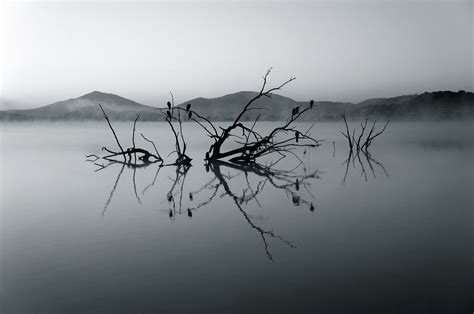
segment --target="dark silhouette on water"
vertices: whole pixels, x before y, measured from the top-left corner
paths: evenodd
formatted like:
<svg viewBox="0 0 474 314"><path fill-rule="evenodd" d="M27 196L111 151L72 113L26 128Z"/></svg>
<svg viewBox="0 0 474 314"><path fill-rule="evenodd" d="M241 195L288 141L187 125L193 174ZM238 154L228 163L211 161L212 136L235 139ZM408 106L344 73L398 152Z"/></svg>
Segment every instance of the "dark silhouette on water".
<svg viewBox="0 0 474 314"><path fill-rule="evenodd" d="M306 167L303 174L297 173L297 169L301 168L301 163L290 170L280 170L275 167L282 158L268 165L263 165L255 163L246 163L238 164L222 161L210 162L204 166L213 174L212 179L198 189L188 192L189 200L184 200L185 190L185 181L191 167L190 165L175 165L175 177L171 179L172 183L166 195L169 208L165 210L172 221L184 213L188 218L192 218L197 210L211 203L217 195L221 198L228 197L237 208L251 228L257 231L263 242L265 252L268 258L272 260L273 256L270 252L268 240L272 238L280 241L289 247L294 248L293 244L271 230L256 224L254 216L250 215L245 207L253 202L259 207L263 207L257 196L268 186L283 191L287 195L294 206L306 205L310 212L314 212L315 206L314 201L315 197L310 190L312 181L320 179L320 171L306 172ZM137 192L137 186L135 176L137 170L146 166L115 160L95 171L101 171L115 164L121 166L111 191L101 212L103 216L110 204L123 172L126 167L132 170L132 187L137 203L142 204ZM231 187L229 182L242 175L246 178L243 187L235 189L243 192L236 193ZM143 189L142 195L153 186L162 167L158 166L153 181ZM249 175L257 177L257 184L252 185ZM301 187L311 199L310 201L303 197ZM223 169L235 171L235 173L224 174ZM186 201L188 205L184 205ZM193 203L198 200L198 203Z"/></svg>
<svg viewBox="0 0 474 314"><path fill-rule="evenodd" d="M253 111L262 112L271 108L258 107L254 106L257 100L264 97L271 98L273 92L279 90L289 83L296 79L292 77L278 86L266 89L267 79L272 69L269 69L264 76L260 92L248 101L229 126L225 127L218 126L203 116L192 110L190 103L184 108L172 106L170 114L168 107L167 114L167 121L170 125L176 139L176 150L178 157L176 164L181 163L180 154L184 153L186 147L182 132L179 132L184 147L182 151L179 145L178 135L172 126L171 121L177 121L181 127L180 111L185 111L188 115L188 119L198 123L199 125L214 142L210 145L208 150L205 154L205 161L211 161L222 160L229 157L231 162L243 163L241 162L253 162L257 159L272 154L281 155L292 155L299 159L293 150L300 147L315 147L319 146L321 141L314 139L309 132L314 125L304 132L300 132L295 125L298 120L313 108L314 101L306 105L304 109L300 110L300 106L293 108L291 116L286 118L286 120L280 125L271 130L268 134L261 134L254 129L262 115L258 114L250 128L242 123L243 117L249 112ZM225 151L224 147L235 139L232 144L239 146ZM160 108L161 111L167 110ZM178 113L174 115L175 110Z"/></svg>
<svg viewBox="0 0 474 314"><path fill-rule="evenodd" d="M170 92L172 100L167 102L166 119L165 119L169 126L174 136L175 142L175 150L171 152L168 156L176 152L177 157L173 164L174 165L190 165L192 159L186 154L187 144L183 132L182 124L183 122L181 118L180 110L175 110L180 108L175 107L174 102L174 95ZM172 122L177 122L180 130L176 130ZM158 109L163 113L164 109Z"/></svg>
<svg viewBox="0 0 474 314"><path fill-rule="evenodd" d="M303 114L313 109L315 103L312 99L308 104L293 107L291 116L264 136L254 129L260 118L259 114L250 127L243 124L241 120L246 113L253 110L261 111L268 109L252 106L259 98L272 96L272 92L280 89L296 78L291 78L276 87L266 89L267 79L272 69L268 69L264 77L260 92L245 105L229 127L217 127L212 122L191 109L191 103L187 104L185 108L175 107L173 95L170 91L172 101L166 101L167 108L158 108L164 115L174 137L175 149L169 155L176 153L177 157L174 162L165 165L154 142L141 134L142 138L153 145L156 155L142 148L136 147L135 139L136 127L139 115L134 120L132 132L132 147L124 150L106 113L99 103L99 106L120 150L115 152L105 147L101 148L110 154L102 157L92 154L86 156L102 170L114 163L123 165L104 208L103 215L109 205L125 166L133 169L132 181L135 198L140 205L142 200L137 193L136 170L158 162L160 167L167 166L175 166L175 176L166 197L169 207L167 211L171 220L175 220L177 216L186 213L189 218L193 217L193 212L213 201L217 195L230 198L250 226L260 234L268 258L272 259L267 240L271 238L278 239L292 248L294 245L273 232L256 224L244 208L248 204L253 201L260 207L262 206L257 197L267 185L284 192L293 206L306 205L310 212L314 212L316 204L309 186L312 179L319 179L319 171L308 173L303 165L304 174L299 174L295 171L304 163L295 150L302 149L305 157L309 148L320 146L321 141L313 138L309 133L315 123L304 132L298 130L295 123ZM189 192L189 203L194 202L195 196L211 193L195 206L183 206L184 187L192 160L187 154L187 143L183 133L181 111L186 112L188 119L197 123L213 141L205 155L205 169L212 172L214 178L198 190ZM375 178L374 163L380 166L388 176L383 165L373 159L368 151L373 140L384 132L389 122L387 122L381 131L375 133L375 120L365 139L363 138L367 125L367 118L362 126L361 134L357 137L355 129L350 133L345 115L341 114L347 130L342 133L348 140L350 150L343 182L345 183L350 162L355 166L355 159L357 159L362 169L362 174L367 182L367 174L360 156L362 152ZM276 169L276 165L289 154L300 162L295 168L288 170ZM231 189L229 181L242 173L245 177L246 184L238 194ZM263 165L255 160L279 155L279 159L270 159L270 163ZM236 138L233 148L225 150L223 145L228 143L231 138ZM253 187L249 179L249 173L258 177L258 184ZM234 175L223 175L221 168L236 171ZM145 187L142 194L154 184L158 176L159 168L151 184ZM108 160L109 164L105 165L95 162L100 159ZM302 196L303 190L313 199L309 201ZM122 155L123 161L114 158ZM333 156L335 156L335 146L333 141ZM219 195L218 191L222 188L223 192ZM242 133L236 134L236 130Z"/></svg>
<svg viewBox="0 0 474 314"><path fill-rule="evenodd" d="M143 139L152 144L157 154L150 153L148 150L141 148L137 148L135 144L136 123L141 116L137 115L134 121L132 133L132 147L124 150L114 129L103 107L99 103L98 107L99 106L109 127L120 150L119 152L112 151L106 147L102 147L102 151L105 151L109 153L108 155L100 157L94 154L85 155L88 158L94 158L96 162L97 160L102 159L112 162L117 161L114 157L122 156L124 163L130 166L145 166L151 163L159 162L163 165L163 160L159 154L156 146L153 141L148 139L141 133ZM138 161L137 158L137 154L139 154ZM134 159L132 162L132 156L133 155ZM96 163L96 165L101 166L100 164Z"/></svg>
<svg viewBox="0 0 474 314"><path fill-rule="evenodd" d="M136 173L137 169L145 168L153 164L152 162L144 163L137 163L125 161L113 160L109 160L107 164L100 164L94 161L96 159L89 159L92 157L97 158L92 153L86 161L94 163L98 167L95 172L101 171L113 165L121 165L120 171L119 171L115 182L110 193L101 213L103 215L104 215L111 202L113 196L117 187L125 167L129 168L133 170L132 178L132 182L134 194L139 204L141 204L141 199L138 194L137 190L136 177ZM152 182L145 187L142 192L142 195L151 187L155 184L159 172L162 166L158 166L156 173Z"/></svg>
<svg viewBox="0 0 474 314"><path fill-rule="evenodd" d="M206 160L212 161L221 160L231 156L230 162L252 162L261 157L271 154L275 154L284 155L291 154L298 158L292 151L298 147L316 147L320 145L320 141L313 138L309 133L312 126L305 132L299 132L294 125L295 121L306 112L312 109L314 102L301 111L299 106L293 109L290 117L288 117L284 123L270 131L267 135L262 135L254 130L257 123L260 118L260 113L256 118L250 128L242 124L241 120L244 115L251 110L262 111L268 109L252 106L254 102L263 97L271 97L272 92L279 90L286 85L296 79L292 77L277 87L266 89L268 75L270 74L271 70L270 68L263 78L263 83L259 93L248 102L237 116L231 125L226 128L222 128L222 133L212 133L205 129L210 133L210 137L214 139L214 143L210 147L206 156ZM226 151L222 151L223 146L230 141L230 137L238 137L235 143L240 146ZM294 134L294 137L283 137L289 133ZM238 130L242 132L241 136L234 133ZM299 138L306 142L299 144Z"/></svg>
<svg viewBox="0 0 474 314"><path fill-rule="evenodd" d="M360 176L361 175L367 183L368 180L367 172L366 170L365 163L368 165L374 178L376 178L376 172L374 167L374 163L382 170L386 177L390 177L388 172L382 163L378 161L373 158L370 152L366 151L361 151L357 152L349 151L349 154L347 158L342 164L343 167L345 164L345 171L344 176L342 180L342 184L345 185L351 163L353 170L357 168L355 161L357 158L357 163L360 167L361 172Z"/></svg>
<svg viewBox="0 0 474 314"><path fill-rule="evenodd" d="M265 166L255 163L244 163L240 165L234 163L222 161L216 161L206 164L211 171L216 176L203 186L192 194L197 195L204 191L209 191L210 195L205 200L189 210L195 210L210 203L218 195L218 191L222 188L224 194L230 198L251 228L257 231L262 239L267 257L271 260L274 258L270 252L268 242L268 238L277 239L292 248L296 247L292 243L270 230L264 228L255 223L244 207L253 201L260 207L262 206L257 197L263 190L269 184L278 189L282 189L292 197L296 197L294 178L299 177L302 185L309 187L309 179L319 179L318 171L305 175L298 175L290 171L277 170L273 168L278 161L269 166ZM242 192L238 194L233 191L229 185L229 181L242 174L245 176L246 187L242 188ZM253 174L260 178L256 187L252 187L249 178L249 174ZM233 175L226 175L222 172L222 168L237 170L239 171Z"/></svg>
<svg viewBox="0 0 474 314"><path fill-rule="evenodd" d="M280 159L269 165L263 165L255 163L246 163L238 164L230 162L220 161L209 162L206 166L215 176L200 188L190 193L194 198L198 197L202 194L206 195L203 200L193 207L187 207L188 218L192 216L192 212L212 202L216 196L222 197L225 196L229 197L237 208L241 213L248 224L259 233L264 245L265 251L269 259L273 259L268 246L268 238L272 238L277 239L289 246L293 248L295 246L281 236L256 224L253 220L252 216L248 214L244 207L254 200L259 207L263 207L258 199L258 195L263 191L266 186L270 185L277 189L283 190L291 199L298 198L299 202L295 206L302 204L306 204L311 212L315 211L313 203L306 200L301 197L298 192L300 184L314 200L314 196L310 190L311 180L316 179L320 179L318 171L302 175L295 172L301 165L301 164L290 170L281 170L275 169L275 165L282 159ZM245 175L245 187L241 187L242 192L237 194L230 187L229 182L241 175ZM183 191L184 179L187 172L181 172L172 187L171 191L175 188L176 182L180 183L180 196L179 211L173 210L173 213L181 214L181 202ZM250 174L256 175L259 179L257 184L253 187L249 179ZM222 168L237 171L235 174L224 174ZM218 192L223 189L223 193Z"/></svg>
<svg viewBox="0 0 474 314"><path fill-rule="evenodd" d="M121 176L125 167L125 164L123 164L115 182L108 198L103 208L101 215L104 216L107 209L110 204L111 201L116 189Z"/></svg>
<svg viewBox="0 0 474 314"><path fill-rule="evenodd" d="M167 195L167 199L171 206L169 210L173 213L174 218L177 213L182 215L183 191L186 177L191 166L190 164L182 164L180 165L176 165L175 170L175 177L172 181L171 187ZM178 196L178 208L175 200Z"/></svg>
<svg viewBox="0 0 474 314"><path fill-rule="evenodd" d="M342 182L344 186L346 181L350 164L352 163L354 169L356 168L355 163L356 158L361 168L361 176L363 176L366 182L368 178L364 163L361 154L366 161L375 179L376 176L373 164L375 164L381 168L387 177L389 177L389 175L382 163L379 162L374 159L369 151L369 149L374 139L382 134L386 129L390 121L389 119L382 129L376 133L375 128L376 122L375 119L370 130L364 139L365 131L367 127L368 120L365 118L365 122L360 124L361 128L360 134L358 136L355 128L353 128L352 133L349 131L349 127L346 118L345 114L341 114L345 125L345 132L341 132L343 136L347 139L349 150L348 158L341 165L346 165L345 172ZM335 156L335 145L334 150L333 156Z"/></svg>
<svg viewBox="0 0 474 314"><path fill-rule="evenodd" d="M364 124L361 123L361 133L357 136L355 127L352 131L352 135L349 129L345 114L341 114L341 115L345 124L346 132L341 132L343 136L347 139L350 151L355 150L358 154L361 150L367 152L372 143L374 139L382 134L386 129L390 121L389 119L382 129L378 132L374 134L375 130L376 120L374 120L372 126L365 139L363 139L365 131L367 126L368 121L366 118Z"/></svg>

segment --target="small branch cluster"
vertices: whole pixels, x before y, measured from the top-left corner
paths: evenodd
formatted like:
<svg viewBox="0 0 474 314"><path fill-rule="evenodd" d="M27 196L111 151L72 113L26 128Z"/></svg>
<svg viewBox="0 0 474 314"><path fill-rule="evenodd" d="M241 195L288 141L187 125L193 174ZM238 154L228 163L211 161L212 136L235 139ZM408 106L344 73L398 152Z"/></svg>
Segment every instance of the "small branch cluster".
<svg viewBox="0 0 474 314"><path fill-rule="evenodd" d="M354 169L356 158L361 168L361 177L362 175L367 182L367 174L361 154L361 152L374 177L376 176L373 164L378 165L384 172L387 177L389 176L384 166L373 158L368 150L374 139L383 133L386 129L390 121L389 119L380 131L375 130L376 121L373 122L371 127L364 139L367 128L368 120L365 118L365 122L360 124L361 128L360 134L357 134L355 127L351 133L347 122L345 114L341 114L346 128L345 132L341 132L343 136L347 139L349 148L349 154L347 159L343 162L346 166L343 182L345 185L350 163L352 162Z"/></svg>
<svg viewBox="0 0 474 314"><path fill-rule="evenodd" d="M136 147L135 138L136 128L136 124L140 116L138 114L134 121L132 133L132 147L124 149L103 107L99 104L101 110L108 125L111 130L118 147L121 151L114 151L104 146L101 150L108 153L107 155L100 157L94 154L86 155L87 160L93 162L98 166L102 168L107 167L101 164L95 162L101 158L110 162L122 163L127 166L140 167L146 166L152 163L160 162L163 165L163 160L158 151L154 142L148 139L141 133L142 138L153 145L155 152L154 154L143 148ZM116 160L115 157L118 157L122 155L123 161Z"/></svg>
<svg viewBox="0 0 474 314"><path fill-rule="evenodd" d="M174 102L174 96L170 91L171 95L171 102L167 101L167 109L160 108L159 110L164 113L166 109L165 119L171 129L174 136L175 142L175 150L170 153L169 155L176 153L177 157L174 163L176 165L185 165L190 164L192 159L186 154L187 144L184 137L183 132L181 115L181 111L179 107L175 107ZM173 122L178 122L178 129L175 129Z"/></svg>
<svg viewBox="0 0 474 314"><path fill-rule="evenodd" d="M342 135L348 140L348 143L351 153L354 149L358 154L360 151L367 152L373 141L373 140L384 132L390 121L389 119L382 129L378 132L374 134L375 130L376 121L375 119L370 130L364 140L364 135L367 128L368 121L366 118L364 124L361 123L361 131L359 135L356 134L356 128L353 129L351 134L349 129L345 114L341 114L344 121L346 129L345 133L341 131Z"/></svg>

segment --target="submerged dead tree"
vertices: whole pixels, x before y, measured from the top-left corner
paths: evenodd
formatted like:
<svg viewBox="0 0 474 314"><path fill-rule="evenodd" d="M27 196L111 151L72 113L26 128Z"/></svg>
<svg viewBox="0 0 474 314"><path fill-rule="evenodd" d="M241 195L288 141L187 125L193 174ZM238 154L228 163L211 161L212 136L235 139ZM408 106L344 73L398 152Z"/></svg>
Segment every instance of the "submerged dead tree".
<svg viewBox="0 0 474 314"><path fill-rule="evenodd" d="M264 76L261 88L257 95L248 101L231 125L226 128L221 128L221 134L216 133L213 137L215 142L211 145L206 155L206 159L211 161L231 157L230 160L234 162L248 162L253 161L258 158L272 153L285 154L297 147L315 147L319 145L318 141L312 138L309 134L311 128L304 132L297 130L293 123L307 111L313 109L314 101L310 102L307 107L300 109L299 106L292 109L292 114L287 119L284 124L271 130L267 135L262 135L255 131L255 127L261 115L258 115L250 128L244 125L241 121L242 117L251 110L260 111L266 108L254 107L255 102L262 97L267 97L271 98L272 92L279 90L296 78L292 77L278 86L272 88L266 89L267 79L272 69L269 69ZM239 148L223 151L223 145L228 142L232 136L240 136L235 131L241 131L241 136L234 142L239 144ZM279 138L278 136L285 134L290 136Z"/></svg>
<svg viewBox="0 0 474 314"><path fill-rule="evenodd" d="M378 132L375 131L376 120L373 121L372 126L370 130L364 139L365 132L367 128L368 121L366 117L365 123L361 124L361 131L358 135L355 128L353 128L352 133L350 132L346 117L344 113L341 115L344 121L346 129L345 133L341 131L342 135L347 139L350 152L356 151L358 154L360 151L367 152L373 141L377 137L383 133L386 129L390 121L389 119L382 129Z"/></svg>
<svg viewBox="0 0 474 314"><path fill-rule="evenodd" d="M191 104L187 105L186 109L178 107L175 108L178 113L178 120L180 111L185 111L189 120L193 120L201 126L212 140L214 141L205 154L205 161L214 161L229 158L230 161L242 163L255 161L258 158L274 153L284 156L288 154L297 155L292 151L299 147L315 147L320 145L320 141L313 138L309 133L313 126L305 131L298 130L295 125L299 118L314 107L314 101L312 100L305 106L297 106L293 108L290 116L279 126L273 129L268 134L261 134L255 130L255 128L260 118L259 113L251 126L246 126L242 121L243 116L251 111L261 112L270 108L256 107L255 105L257 100L263 97L271 98L273 92L279 90L289 83L296 79L292 77L278 86L271 88L267 88L267 79L271 72L270 68L264 76L262 85L260 91L251 99L245 105L241 111L230 125L224 128L215 124L208 119L191 110ZM237 148L225 150L224 146L229 143L237 144ZM174 119L173 110L171 110L171 116L167 115L171 121Z"/></svg>
<svg viewBox="0 0 474 314"><path fill-rule="evenodd" d="M119 151L114 151L104 146L101 150L109 153L104 156L100 156L93 154L86 155L87 160L93 162L98 166L102 168L106 166L98 163L96 160L103 159L113 163L123 163L124 165L136 167L143 167L153 163L159 162L163 165L163 160L158 151L153 141L148 139L141 133L142 138L153 145L156 154L150 152L146 149L137 147L135 141L136 125L140 115L137 115L133 123L132 138L132 147L124 149L103 107L99 103L99 106L105 118L117 144ZM122 157L124 161L117 160L116 157Z"/></svg>
<svg viewBox="0 0 474 314"><path fill-rule="evenodd" d="M183 132L181 113L180 107L175 107L174 102L174 96L170 91L171 97L171 103L169 100L167 103L167 108L165 109L159 108L160 112L165 113L165 119L173 133L175 141L175 150L171 152L168 156L176 152L177 157L173 165L190 165L192 159L186 154L187 144ZM173 122L178 122L178 129L176 129Z"/></svg>
<svg viewBox="0 0 474 314"><path fill-rule="evenodd" d="M361 169L361 174L367 182L367 173L364 161L369 167L375 179L376 176L374 168L374 164L380 167L388 178L389 175L382 163L379 162L374 159L369 151L369 149L374 139L382 134L386 129L390 121L389 119L380 131L376 131L375 127L376 125L376 120L374 120L369 131L366 133L368 121L366 118L365 122L360 124L361 129L359 133L354 127L351 134L345 114L341 114L345 125L345 132L341 131L342 135L347 139L349 150L349 154L347 158L343 163L346 167L342 183L345 184L350 165L352 162L353 168L356 168L356 159Z"/></svg>

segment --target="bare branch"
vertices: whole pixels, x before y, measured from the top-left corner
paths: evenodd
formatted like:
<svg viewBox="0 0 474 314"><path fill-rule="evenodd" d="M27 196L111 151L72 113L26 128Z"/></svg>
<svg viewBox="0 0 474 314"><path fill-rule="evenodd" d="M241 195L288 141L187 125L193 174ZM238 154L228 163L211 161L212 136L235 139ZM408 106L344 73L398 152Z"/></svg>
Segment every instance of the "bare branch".
<svg viewBox="0 0 474 314"><path fill-rule="evenodd" d="M123 154L124 152L124 151L115 132L115 131L112 126L110 121L101 104L99 104L99 106L109 126L120 149ZM124 154L124 158L125 160L125 156Z"/></svg>
<svg viewBox="0 0 474 314"><path fill-rule="evenodd" d="M143 133L140 133L143 139L152 144L155 150L157 157L162 160L162 159L159 153L158 152L157 148L155 144L152 140L150 140L143 135Z"/></svg>

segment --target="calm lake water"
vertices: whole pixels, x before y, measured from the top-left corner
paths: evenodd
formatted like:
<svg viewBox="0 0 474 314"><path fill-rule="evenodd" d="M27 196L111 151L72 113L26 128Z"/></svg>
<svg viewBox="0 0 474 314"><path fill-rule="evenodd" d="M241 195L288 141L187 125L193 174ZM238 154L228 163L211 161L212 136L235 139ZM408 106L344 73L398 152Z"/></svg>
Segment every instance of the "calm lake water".
<svg viewBox="0 0 474 314"><path fill-rule="evenodd" d="M321 147L297 154L305 162L290 173L297 163L290 157L275 166L278 171L268 176L220 165L206 171L202 157L210 141L195 124L186 124L184 131L189 143L189 155L195 159L184 175L172 167L159 168L156 164L134 170L115 163L103 169L85 160L84 154L99 153L102 146L115 149L114 139L105 123L0 124L1 136L1 246L0 313L382 313L469 313L473 312L473 160L474 144L472 123L394 123L372 145L370 165L362 155L365 174L357 157L346 169L347 146L342 135L343 123L319 123L312 130L314 137L327 139ZM163 156L174 150L166 124L140 123L137 131L154 140ZM116 124L120 139L129 146L131 141L131 123ZM138 136L139 145L152 149Z"/></svg>

